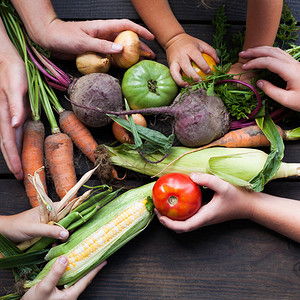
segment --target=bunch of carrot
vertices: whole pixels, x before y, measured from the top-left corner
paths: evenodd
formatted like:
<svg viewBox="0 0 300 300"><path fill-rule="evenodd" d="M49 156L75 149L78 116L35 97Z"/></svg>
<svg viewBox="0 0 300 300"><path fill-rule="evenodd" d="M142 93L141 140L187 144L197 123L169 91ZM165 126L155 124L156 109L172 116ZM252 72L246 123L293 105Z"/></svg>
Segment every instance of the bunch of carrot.
<svg viewBox="0 0 300 300"><path fill-rule="evenodd" d="M22 160L24 175L24 184L28 198L33 207L39 204L36 191L27 176L33 175L39 169L41 169L39 175L46 191L46 178L45 171L41 168L44 164L44 148L45 154L46 166L50 173L56 189L57 195L61 198L77 183L73 157L73 143L93 162L95 161L94 154L97 144L89 131L76 117L73 112L65 111L59 103L55 93L49 85L49 77L54 83L55 87L62 89L66 89L70 82L70 78L53 64L33 46L28 36L21 27L21 23L12 7L8 7L2 6L0 10L1 16L11 40L20 54L24 61L27 73L28 85L28 94L31 110L31 120L28 120L25 126L22 156ZM43 108L51 127L51 134L45 138L45 130L39 115L41 104ZM58 125L52 109L52 104L59 114L59 118L60 128ZM45 78L41 77L44 73ZM41 66L40 62L45 66Z"/></svg>

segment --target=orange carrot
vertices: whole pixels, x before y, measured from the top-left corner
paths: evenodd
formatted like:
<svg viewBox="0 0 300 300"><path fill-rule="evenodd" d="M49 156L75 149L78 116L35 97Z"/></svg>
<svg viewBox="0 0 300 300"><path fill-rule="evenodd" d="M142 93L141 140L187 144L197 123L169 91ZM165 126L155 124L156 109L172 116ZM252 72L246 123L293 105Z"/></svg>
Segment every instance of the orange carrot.
<svg viewBox="0 0 300 300"><path fill-rule="evenodd" d="M239 129L230 131L222 137L208 144L198 148L194 148L182 154L172 161L166 166L158 174L154 175L157 176L163 172L171 165L182 157L191 153L206 149L208 148L220 146L220 147L235 148L252 147L250 148L270 146L270 142L258 126L254 125L253 126L249 126ZM280 134L284 140L293 140L300 139L300 127L293 130L284 130L277 126L276 126Z"/></svg>
<svg viewBox="0 0 300 300"><path fill-rule="evenodd" d="M76 177L73 158L73 145L71 140L69 136L63 133L58 132L48 136L45 140L45 155L47 163L47 166L52 177L55 187L57 195L62 199L65 195L77 182Z"/></svg>
<svg viewBox="0 0 300 300"><path fill-rule="evenodd" d="M39 205L37 198L37 193L34 187L28 179L28 175L34 175L34 172L39 169L44 165L43 160L44 156L43 151L43 146L45 134L44 126L41 121L36 121L30 120L25 125L23 142L22 155L22 163L24 175L24 184L28 198L29 198L31 206L34 207ZM41 180L46 191L47 191L46 184L46 178L44 169L39 172Z"/></svg>
<svg viewBox="0 0 300 300"><path fill-rule="evenodd" d="M64 110L60 114L59 122L61 130L69 136L80 151L84 153L92 162L95 162L94 154L96 149L98 145L91 134L87 127L78 119L72 111L68 111Z"/></svg>

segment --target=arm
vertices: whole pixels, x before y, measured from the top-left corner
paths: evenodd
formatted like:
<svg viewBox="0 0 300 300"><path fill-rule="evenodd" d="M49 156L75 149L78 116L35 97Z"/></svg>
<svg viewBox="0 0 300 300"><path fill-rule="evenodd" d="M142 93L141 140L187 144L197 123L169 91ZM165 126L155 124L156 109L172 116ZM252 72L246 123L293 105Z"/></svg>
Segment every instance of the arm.
<svg viewBox="0 0 300 300"><path fill-rule="evenodd" d="M278 74L287 83L285 89L280 88L265 80L259 80L256 84L261 89L270 97L282 105L294 110L300 111L300 105L299 101L300 95L300 88L299 84L300 78L300 63L286 52L278 48L269 47L265 46L266 47L260 47L252 48L240 53L240 57L249 61L241 67L245 70L264 69L268 69L272 72Z"/></svg>
<svg viewBox="0 0 300 300"><path fill-rule="evenodd" d="M132 0L132 2L139 14L147 26L155 36L160 45L163 47L166 52L169 66L172 76L178 85L183 86L186 84L182 79L180 73L182 69L187 76L191 76L197 82L200 78L199 76L195 71L191 65L191 59L206 73L210 72L208 65L202 57L201 52L204 52L213 57L217 63L219 60L215 50L208 44L185 33L184 29L179 23L172 12L167 0L150 0L146 1L142 0Z"/></svg>
<svg viewBox="0 0 300 300"><path fill-rule="evenodd" d="M300 201L268 195L263 193L251 192L239 187L236 187L212 175L206 174L195 173L190 176L197 184L207 187L215 191L213 198L208 204L202 206L196 214L190 218L184 221L174 221L158 214L160 222L169 228L179 233L184 232L191 231L204 226L215 224L234 219L249 219L268 228L278 232L286 236L299 242L300 240L300 221L299 217L300 205Z"/></svg>
<svg viewBox="0 0 300 300"><path fill-rule="evenodd" d="M283 0L248 0L247 8L246 27L245 40L243 46L243 50L259 46L273 46L276 36L281 17L282 8L283 4ZM234 74L238 74L243 72L242 66L247 60L241 57L240 57L237 63L232 66L230 73ZM254 74L251 73L243 75L245 81L250 81Z"/></svg>
<svg viewBox="0 0 300 300"><path fill-rule="evenodd" d="M122 51L122 46L112 42L118 33L125 30L132 30L145 39L150 40L154 37L147 29L128 20L102 20L78 22L65 22L58 19L56 15L50 0L12 0L13 5L19 14L30 36L35 42L44 47L65 56L66 54L73 55L89 51L104 53L116 53ZM143 44L144 49L151 53L154 58L153 52Z"/></svg>
<svg viewBox="0 0 300 300"><path fill-rule="evenodd" d="M24 98L27 91L27 78L24 64L22 59L7 35L5 28L1 19L0 20L0 38L1 42L0 51L0 104L1 108L0 113L0 130L1 150L8 167L18 180L23 179L23 174L20 156L19 153L21 149L22 133L22 127L27 115L24 109Z"/></svg>

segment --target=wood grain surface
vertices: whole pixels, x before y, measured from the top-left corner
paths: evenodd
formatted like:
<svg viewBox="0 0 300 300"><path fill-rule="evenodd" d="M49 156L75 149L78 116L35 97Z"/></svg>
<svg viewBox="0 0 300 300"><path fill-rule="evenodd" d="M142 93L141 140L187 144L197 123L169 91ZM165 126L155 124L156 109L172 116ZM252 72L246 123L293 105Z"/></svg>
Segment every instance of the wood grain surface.
<svg viewBox="0 0 300 300"><path fill-rule="evenodd" d="M193 232L178 235L162 226L155 218L148 228L109 258L107 266L101 271L79 299L84 300L109 299L204 299L221 300L225 299L294 300L300 299L300 245L289 239L254 223L246 220L237 220L199 229ZM214 9L206 9L198 5L200 0L170 0L171 6L187 32L211 44L213 31L211 20L216 10L222 3L226 3L226 12L232 25L228 34L242 30L245 22L246 1L216 1ZM142 23L130 2L126 0L108 1L75 0L71 1L52 0L53 4L59 17L68 20L104 19L111 18L127 18ZM18 213L30 208L22 183L14 179L1 156L0 161L0 214L7 215ZM265 193L300 200L300 184L298 178L291 178L287 180L276 180L266 184ZM286 144L284 162L300 162L300 142L291 142ZM0 270L0 295L4 295L13 286L13 278L10 270ZM76 171L79 177L92 166L75 148ZM99 144L110 140L110 126L100 129L90 129ZM147 44L157 53L157 61L167 64L165 54L155 41ZM296 18L300 20L300 1L290 0L289 4ZM145 178L131 174L128 179L137 185L143 184ZM61 65L76 75L74 62ZM207 202L213 196L210 191L204 190L204 198ZM56 195L49 179L50 197L55 199ZM70 105L64 99L64 94L57 94L66 108ZM99 181L94 176L89 184L95 184Z"/></svg>

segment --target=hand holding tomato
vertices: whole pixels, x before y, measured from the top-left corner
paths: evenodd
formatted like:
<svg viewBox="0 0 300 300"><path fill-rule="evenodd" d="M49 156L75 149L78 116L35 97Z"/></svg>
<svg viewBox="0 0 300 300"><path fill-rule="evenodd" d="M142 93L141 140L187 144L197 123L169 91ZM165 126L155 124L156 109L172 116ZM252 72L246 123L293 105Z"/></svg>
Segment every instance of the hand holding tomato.
<svg viewBox="0 0 300 300"><path fill-rule="evenodd" d="M161 223L165 226L179 233L192 231L205 226L215 224L234 219L240 219L244 218L248 219L252 219L254 198L257 197L258 193L246 191L246 190L232 185L215 176L208 174L196 173L192 173L190 177L195 183L215 191L215 193L212 199L208 204L204 205L193 215L189 218L183 221L173 220L165 216L157 209L156 213Z"/></svg>
<svg viewBox="0 0 300 300"><path fill-rule="evenodd" d="M174 220L184 220L190 217L196 213L199 209L201 205L202 196L201 191L198 185L192 181L188 175L179 173L170 173L164 175L158 179L153 188L152 194L154 206L161 214L170 218Z"/></svg>

